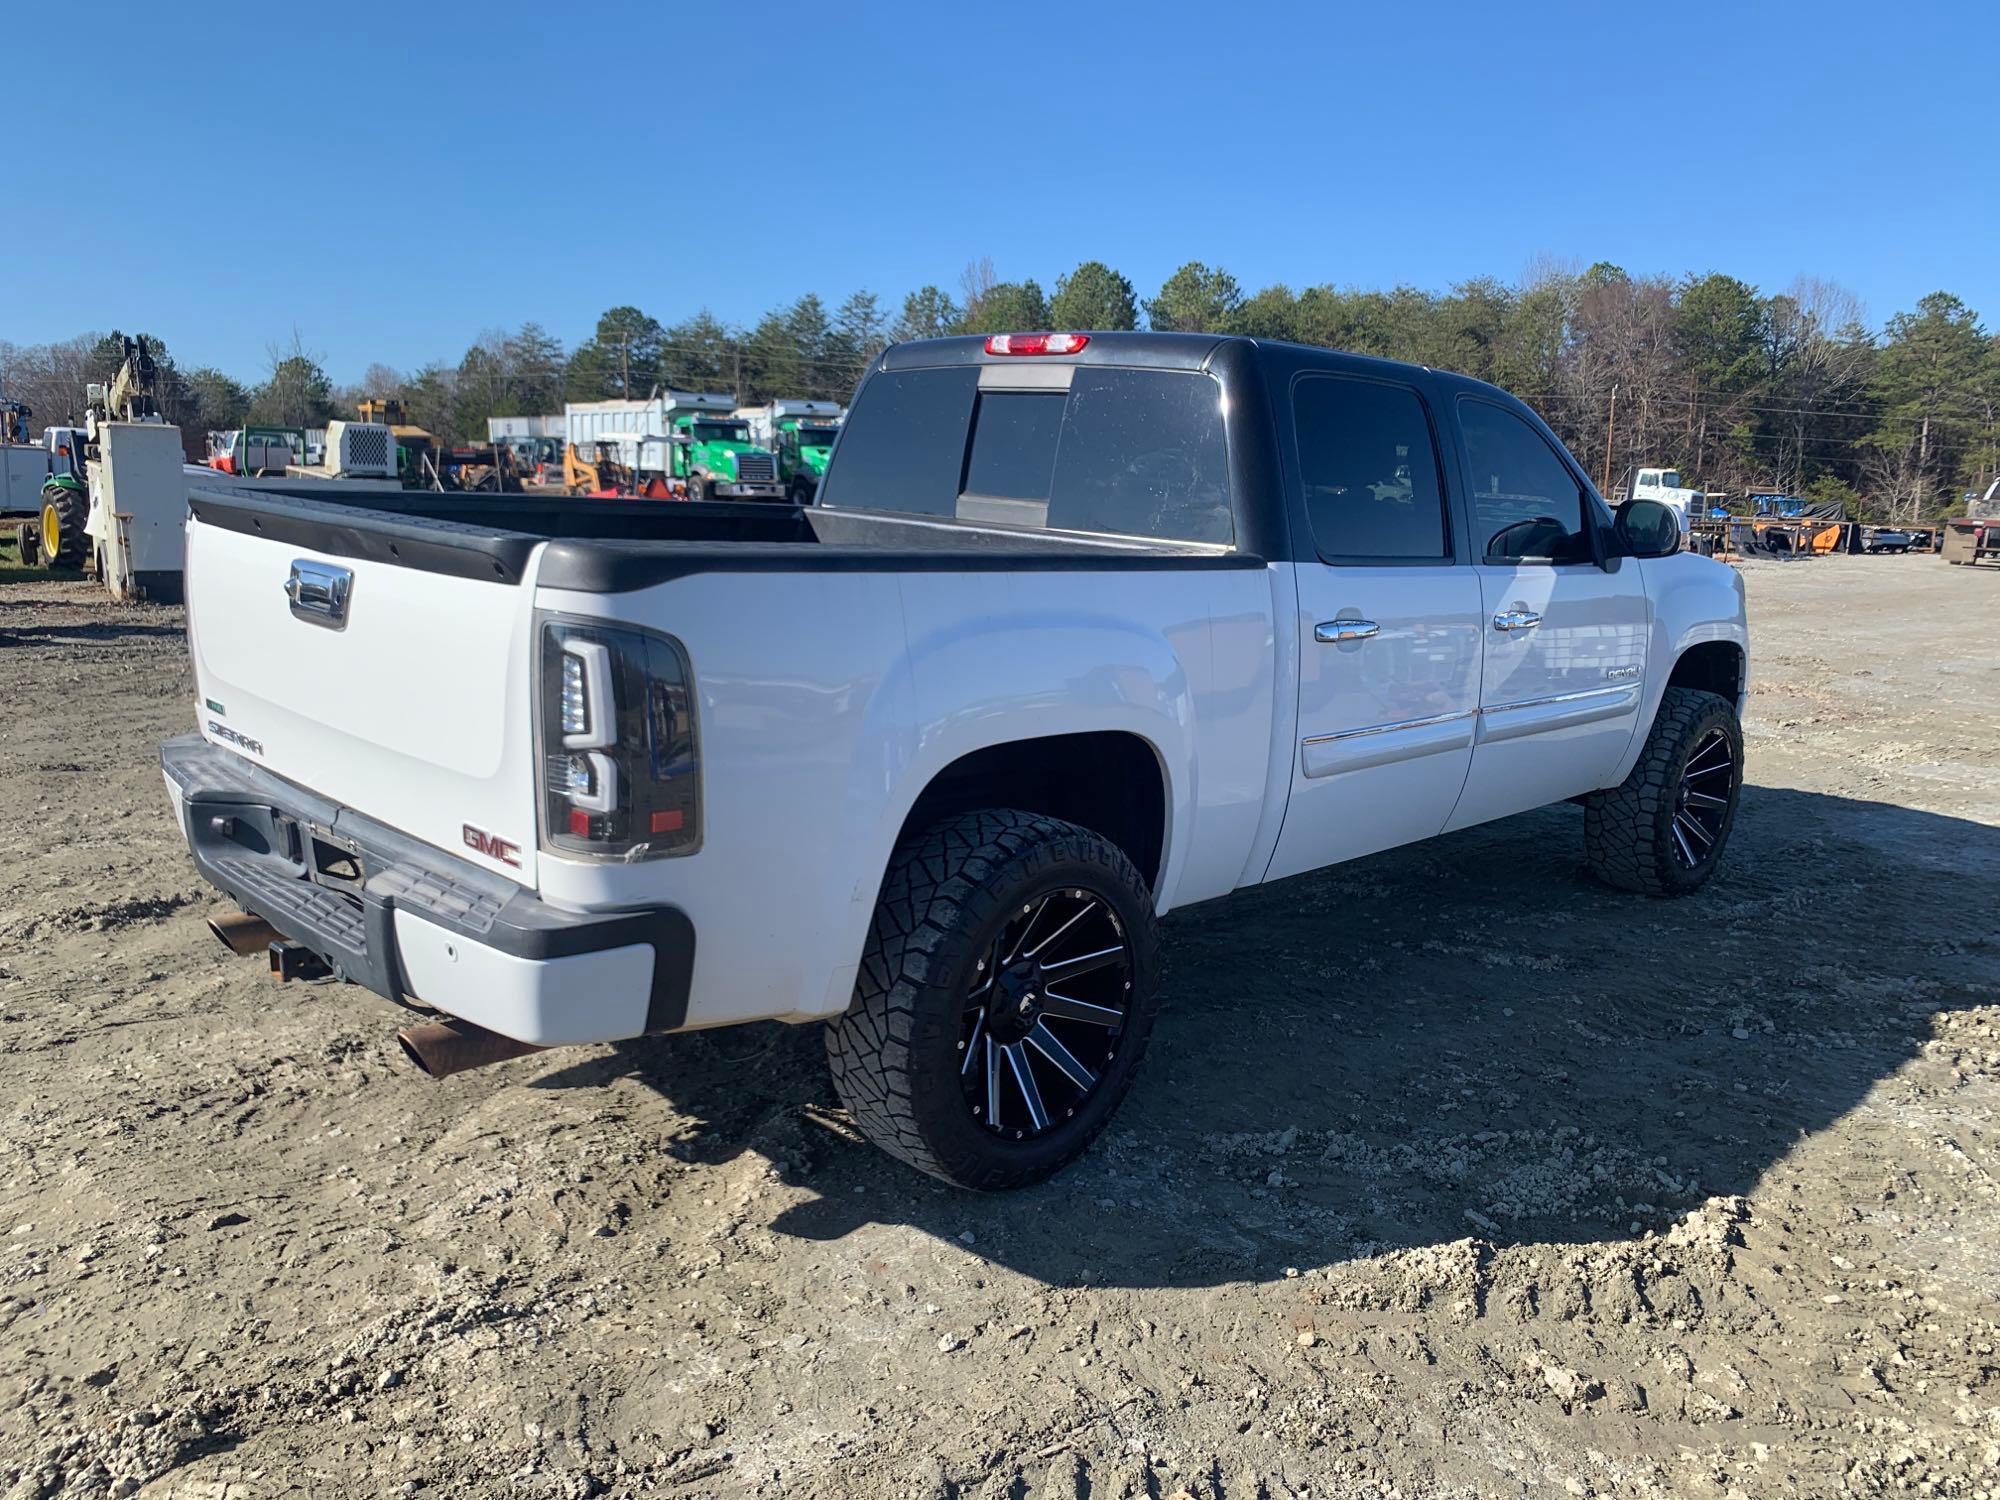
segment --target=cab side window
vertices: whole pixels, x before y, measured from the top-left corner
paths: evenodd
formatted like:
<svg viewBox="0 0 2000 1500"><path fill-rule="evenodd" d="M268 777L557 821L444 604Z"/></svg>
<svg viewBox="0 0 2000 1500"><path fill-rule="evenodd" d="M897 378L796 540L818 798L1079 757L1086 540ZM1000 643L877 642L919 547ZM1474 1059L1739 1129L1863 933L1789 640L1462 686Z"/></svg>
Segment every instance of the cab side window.
<svg viewBox="0 0 2000 1500"><path fill-rule="evenodd" d="M1316 550L1326 562L1438 561L1451 555L1445 507L1429 420L1422 400L1412 388L1366 379L1314 375L1299 379L1293 389L1293 409L1299 470Z"/></svg>
<svg viewBox="0 0 2000 1500"><path fill-rule="evenodd" d="M1468 506L1472 522L1474 547L1483 561L1499 563L1539 562L1555 564L1590 562L1593 556L1581 485L1542 435L1513 412L1484 400L1462 396L1457 404L1469 479Z"/></svg>

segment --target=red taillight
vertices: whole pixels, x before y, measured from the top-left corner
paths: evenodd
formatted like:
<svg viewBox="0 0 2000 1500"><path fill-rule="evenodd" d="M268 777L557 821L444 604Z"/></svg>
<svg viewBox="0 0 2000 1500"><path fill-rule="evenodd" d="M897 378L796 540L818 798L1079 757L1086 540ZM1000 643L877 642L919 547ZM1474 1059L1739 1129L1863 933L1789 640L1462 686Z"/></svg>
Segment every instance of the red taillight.
<svg viewBox="0 0 2000 1500"><path fill-rule="evenodd" d="M633 627L556 619L544 623L539 691L543 700L538 740L544 783L543 847L560 856L631 860L692 853L700 846L699 765L691 668L680 642Z"/></svg>
<svg viewBox="0 0 2000 1500"><path fill-rule="evenodd" d="M1080 333L989 334L984 349L989 355L1064 355L1078 353L1089 343L1089 335Z"/></svg>

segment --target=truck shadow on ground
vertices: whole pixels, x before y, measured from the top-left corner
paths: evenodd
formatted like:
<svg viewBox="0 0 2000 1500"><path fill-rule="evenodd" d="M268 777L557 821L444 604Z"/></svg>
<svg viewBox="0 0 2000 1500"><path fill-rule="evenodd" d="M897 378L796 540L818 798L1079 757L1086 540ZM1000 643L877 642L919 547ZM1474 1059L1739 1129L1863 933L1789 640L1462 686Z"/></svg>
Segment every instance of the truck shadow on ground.
<svg viewBox="0 0 2000 1500"><path fill-rule="evenodd" d="M1479 1237L1496 1244L1621 1238L1662 1226L1711 1195L1745 1193L1802 1138L1829 1125L1917 1052L1937 1011L1996 1000L1994 922L1940 921L1940 913L2000 911L2000 829L1900 806L1748 786L1726 869L1702 895L1674 902L1627 896L1595 884L1579 864L1581 810L1556 807L1189 910L1168 922L1168 999L1137 1085L1102 1142L1055 1181L1023 1193L981 1197L937 1185L819 1121L830 1102L817 1027L640 1043L542 1079L543 1087L635 1076L700 1123L680 1145L690 1159L716 1162L756 1149L815 1197L777 1214L777 1233L835 1242L867 1223L905 1222L1047 1283L1152 1286L1260 1279L1383 1250Z"/></svg>
<svg viewBox="0 0 2000 1500"><path fill-rule="evenodd" d="M95 621L19 625L0 623L0 643L57 647L151 639L180 639L186 636L186 628L177 618L169 620L129 618Z"/></svg>

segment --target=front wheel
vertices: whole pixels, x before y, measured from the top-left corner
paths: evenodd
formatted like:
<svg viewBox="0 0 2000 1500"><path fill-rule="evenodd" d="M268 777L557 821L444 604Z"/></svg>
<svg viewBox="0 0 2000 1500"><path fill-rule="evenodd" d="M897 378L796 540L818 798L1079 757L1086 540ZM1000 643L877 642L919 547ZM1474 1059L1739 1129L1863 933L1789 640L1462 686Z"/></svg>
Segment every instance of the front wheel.
<svg viewBox="0 0 2000 1500"><path fill-rule="evenodd" d="M688 500L692 502L707 502L712 498L709 482L705 477L697 474L689 477L686 482Z"/></svg>
<svg viewBox="0 0 2000 1500"><path fill-rule="evenodd" d="M1047 1178L1083 1152L1104 1126L1133 1081L1157 1010L1158 935L1151 894L1129 858L1108 839L1072 824L1020 811L992 810L957 815L927 829L900 847L884 880L850 1008L827 1031L828 1058L836 1089L861 1131L885 1152L957 1186L987 1190L1018 1188Z"/></svg>
<svg viewBox="0 0 2000 1500"><path fill-rule="evenodd" d="M1593 793L1584 800L1587 861L1598 878L1620 889L1661 896L1688 895L1706 883L1718 866L1733 824L1741 789L1743 753L1741 729L1732 703L1717 694L1684 687L1668 687L1637 763L1619 787Z"/></svg>

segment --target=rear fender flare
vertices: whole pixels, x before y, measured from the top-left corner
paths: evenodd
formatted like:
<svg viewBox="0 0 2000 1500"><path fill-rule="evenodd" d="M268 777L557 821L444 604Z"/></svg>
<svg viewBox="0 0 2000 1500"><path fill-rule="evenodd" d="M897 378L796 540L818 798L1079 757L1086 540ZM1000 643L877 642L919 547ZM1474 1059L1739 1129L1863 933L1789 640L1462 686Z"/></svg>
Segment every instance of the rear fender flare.
<svg viewBox="0 0 2000 1500"><path fill-rule="evenodd" d="M834 918L832 977L819 1015L846 1010L881 883L910 811L938 774L967 754L1010 743L1059 735L1099 732L1129 732L1150 746L1159 763L1167 809L1155 903L1164 911L1188 846L1196 782L1192 696L1185 672L1165 639L1115 618L1079 611L1067 617L987 617L918 642L878 686L848 782L843 837L854 852L855 883ZM1061 654L1024 649L1023 632L1059 630L1065 647ZM1076 662L1102 663L1078 676Z"/></svg>

